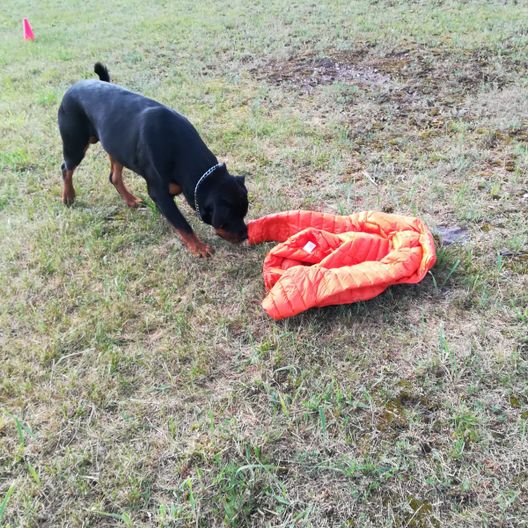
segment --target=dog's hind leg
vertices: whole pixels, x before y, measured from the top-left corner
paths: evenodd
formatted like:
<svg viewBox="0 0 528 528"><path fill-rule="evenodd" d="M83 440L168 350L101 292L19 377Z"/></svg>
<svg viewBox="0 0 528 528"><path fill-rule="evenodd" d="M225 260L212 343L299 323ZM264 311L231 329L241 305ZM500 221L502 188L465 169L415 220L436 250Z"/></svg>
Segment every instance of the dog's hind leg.
<svg viewBox="0 0 528 528"><path fill-rule="evenodd" d="M84 157L91 140L88 130L81 124L73 122L69 120L59 112L59 128L63 143L63 150L64 160L61 166L63 182L62 200L64 204L68 206L74 203L75 197L75 190L73 186L73 173Z"/></svg>
<svg viewBox="0 0 528 528"><path fill-rule="evenodd" d="M125 202L129 207L137 207L142 204L142 200L129 192L125 185L122 177L123 165L114 160L110 155L110 159L111 169L109 178L111 183L112 183Z"/></svg>
<svg viewBox="0 0 528 528"><path fill-rule="evenodd" d="M74 151L68 151L65 147L64 152L64 161L61 166L63 182L62 200L64 204L68 206L72 205L75 199L75 190L73 184L73 175L75 168L79 165L83 158L88 147L88 143L81 149L77 149Z"/></svg>
<svg viewBox="0 0 528 528"><path fill-rule="evenodd" d="M69 206L73 204L75 200L75 190L72 182L73 174L74 170L70 170L66 169L66 165L64 161L61 166L62 172L63 181L62 200L65 205Z"/></svg>

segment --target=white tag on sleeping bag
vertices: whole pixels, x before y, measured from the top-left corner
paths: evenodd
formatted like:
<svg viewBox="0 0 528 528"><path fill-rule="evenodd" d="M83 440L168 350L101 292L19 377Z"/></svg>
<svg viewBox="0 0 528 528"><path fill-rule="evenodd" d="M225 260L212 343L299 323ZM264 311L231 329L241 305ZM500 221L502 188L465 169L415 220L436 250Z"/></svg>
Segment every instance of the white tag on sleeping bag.
<svg viewBox="0 0 528 528"><path fill-rule="evenodd" d="M304 251L311 254L316 247L316 246L317 245L310 241L308 241L303 248Z"/></svg>

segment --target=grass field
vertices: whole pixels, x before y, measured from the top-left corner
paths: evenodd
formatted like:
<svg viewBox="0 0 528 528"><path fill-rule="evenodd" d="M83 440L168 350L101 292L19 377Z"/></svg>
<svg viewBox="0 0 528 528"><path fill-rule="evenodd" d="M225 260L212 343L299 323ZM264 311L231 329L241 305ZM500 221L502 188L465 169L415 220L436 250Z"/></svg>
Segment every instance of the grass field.
<svg viewBox="0 0 528 528"><path fill-rule="evenodd" d="M528 79L527 74L528 8L523 1L284 1L38 1L2 0L0 22L0 527L158 526L163 527L528 527ZM343 214L372 209L421 216L435 232L459 226L463 235L454 244L438 246L438 264L420 285L395 287L371 302L312 311L283 322L272 322L262 310L262 261L269 247L234 247L217 238L181 204L200 237L217 249L212 260L197 259L185 251L155 209L128 210L108 180L108 159L98 144L93 146L74 177L78 201L69 210L60 203L62 156L55 115L63 93L78 78L91 78L95 60L106 63L115 82L164 102L190 117L212 150L237 174L246 174L251 203L248 218L291 208L308 208ZM22 41L21 19L28 16L38 39L33 44ZM146 197L144 180L127 172L126 181L136 194Z"/></svg>

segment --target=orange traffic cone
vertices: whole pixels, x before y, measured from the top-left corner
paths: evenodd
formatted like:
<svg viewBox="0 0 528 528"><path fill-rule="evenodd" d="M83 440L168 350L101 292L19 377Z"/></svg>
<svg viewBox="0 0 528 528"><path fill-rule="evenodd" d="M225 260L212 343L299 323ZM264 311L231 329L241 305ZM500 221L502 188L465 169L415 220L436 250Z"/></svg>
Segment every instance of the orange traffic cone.
<svg viewBox="0 0 528 528"><path fill-rule="evenodd" d="M28 19L24 17L23 22L23 30L24 40L29 40L33 41L35 40L35 36L32 29Z"/></svg>

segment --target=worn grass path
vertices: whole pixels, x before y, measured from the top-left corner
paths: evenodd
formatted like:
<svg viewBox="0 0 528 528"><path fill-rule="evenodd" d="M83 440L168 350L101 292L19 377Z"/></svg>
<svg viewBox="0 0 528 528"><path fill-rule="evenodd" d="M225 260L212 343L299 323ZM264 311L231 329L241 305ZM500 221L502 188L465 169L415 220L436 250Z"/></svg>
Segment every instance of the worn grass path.
<svg viewBox="0 0 528 528"><path fill-rule="evenodd" d="M364 527L526 526L527 510L528 334L528 189L527 6L513 1L242 2L28 1L3 0L0 15L0 527L111 526ZM105 61L115 82L169 104L190 117L214 152L236 173L246 173L251 198L250 219L273 211L302 207L342 213L376 209L420 216L434 229L459 226L466 234L457 244L439 248L438 264L422 285L394 287L372 302L313 311L276 324L258 306L263 294L261 263L267 247L233 247L218 239L182 205L200 236L216 246L215 258L200 261L185 252L155 210L128 211L107 179L107 157L96 144L74 176L79 201L68 210L60 202L61 149L55 115L64 90L79 78L91 78L94 61ZM21 18L29 17L38 39L33 43L22 42ZM126 180L137 195L146 196L143 180L129 173Z"/></svg>

